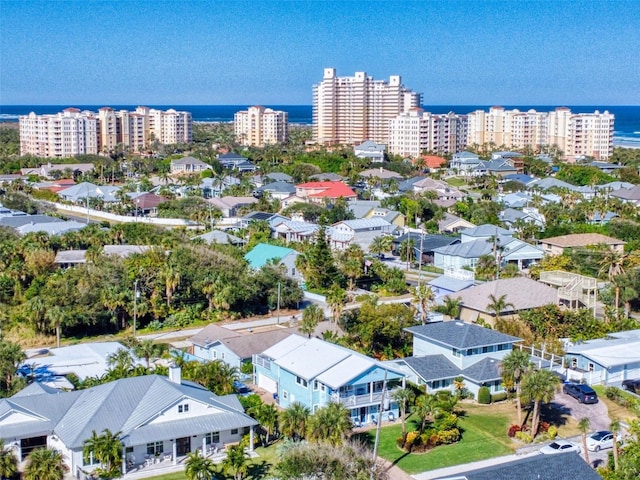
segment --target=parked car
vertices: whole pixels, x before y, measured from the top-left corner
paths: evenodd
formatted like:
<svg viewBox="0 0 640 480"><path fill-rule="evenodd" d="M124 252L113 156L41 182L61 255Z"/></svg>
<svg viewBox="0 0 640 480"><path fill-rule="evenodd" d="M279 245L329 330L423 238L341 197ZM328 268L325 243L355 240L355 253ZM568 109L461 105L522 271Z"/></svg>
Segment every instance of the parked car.
<svg viewBox="0 0 640 480"><path fill-rule="evenodd" d="M554 454L570 452L575 452L580 453L581 450L579 446L569 441L563 440L556 440L550 444L545 446L540 449L540 453L545 454Z"/></svg>
<svg viewBox="0 0 640 480"><path fill-rule="evenodd" d="M598 398L596 392L592 388L587 385L583 384L571 383L565 383L563 386L563 392L571 396L576 399L581 403L586 404L591 404L598 403Z"/></svg>
<svg viewBox="0 0 640 480"><path fill-rule="evenodd" d="M235 382L234 380L234 388L237 394L244 397L251 395L253 393L245 384L241 382L236 380Z"/></svg>
<svg viewBox="0 0 640 480"><path fill-rule="evenodd" d="M640 394L640 379L631 379L627 380L622 381L622 388L625 390L639 394Z"/></svg>
<svg viewBox="0 0 640 480"><path fill-rule="evenodd" d="M598 451L602 449L609 448L613 448L613 433L610 431L598 431L588 436L586 440L587 448L590 451Z"/></svg>

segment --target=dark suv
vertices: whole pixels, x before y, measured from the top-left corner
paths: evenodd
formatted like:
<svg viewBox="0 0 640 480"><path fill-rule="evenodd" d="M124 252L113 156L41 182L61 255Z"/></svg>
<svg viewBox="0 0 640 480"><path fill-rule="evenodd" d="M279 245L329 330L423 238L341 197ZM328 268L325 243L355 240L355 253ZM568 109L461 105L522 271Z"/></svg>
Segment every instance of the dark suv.
<svg viewBox="0 0 640 480"><path fill-rule="evenodd" d="M627 380L622 381L622 388L625 390L639 394L640 394L640 379L631 379Z"/></svg>
<svg viewBox="0 0 640 480"><path fill-rule="evenodd" d="M563 386L563 392L575 398L581 403L585 404L589 404L598 403L598 398L596 392L592 388L587 385L583 384L571 383L565 383Z"/></svg>

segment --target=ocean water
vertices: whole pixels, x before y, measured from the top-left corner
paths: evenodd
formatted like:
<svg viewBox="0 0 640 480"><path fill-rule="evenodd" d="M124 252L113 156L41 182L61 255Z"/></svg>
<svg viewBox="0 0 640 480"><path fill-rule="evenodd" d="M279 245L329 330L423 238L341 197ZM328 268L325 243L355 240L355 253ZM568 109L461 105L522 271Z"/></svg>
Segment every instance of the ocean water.
<svg viewBox="0 0 640 480"><path fill-rule="evenodd" d="M640 148L640 106L583 106L567 106L575 113L588 113L596 110L603 111L607 110L615 115L614 134L614 145ZM247 109L249 105L147 105L150 107L165 110L171 108L192 112L193 120L197 122L231 122L236 111ZM34 112L38 114L51 114L59 112L70 105L0 105L0 122L14 122L18 120L18 116ZM288 112L290 123L299 124L312 124L312 105L270 105L271 108ZM444 113L453 112L461 114L465 114L479 109L488 110L490 106L486 105L423 105L424 109L433 113ZM553 111L557 106L503 105L507 109L516 108L523 111L533 108L538 111ZM105 105L72 105L83 110L96 111ZM137 105L108 105L116 109L134 110Z"/></svg>

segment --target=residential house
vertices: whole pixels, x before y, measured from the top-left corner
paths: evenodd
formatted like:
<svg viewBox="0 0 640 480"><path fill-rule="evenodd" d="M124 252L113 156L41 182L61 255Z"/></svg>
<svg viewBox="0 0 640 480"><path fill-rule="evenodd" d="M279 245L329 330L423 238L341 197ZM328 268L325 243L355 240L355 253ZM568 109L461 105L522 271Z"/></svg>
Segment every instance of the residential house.
<svg viewBox="0 0 640 480"><path fill-rule="evenodd" d="M624 166L613 163L597 161L593 161L587 164L589 166L597 168L606 174L612 174L617 173L618 169L619 170L625 167Z"/></svg>
<svg viewBox="0 0 640 480"><path fill-rule="evenodd" d="M232 235L225 231L216 229L211 230L211 231L201 235L194 237L194 239L200 239L209 245L214 244L218 244L243 245L247 242L245 240L236 236Z"/></svg>
<svg viewBox="0 0 640 480"><path fill-rule="evenodd" d="M227 169L234 170L240 172L254 172L259 168L252 163L246 158L238 154L231 152L219 155L218 156L218 160L223 167Z"/></svg>
<svg viewBox="0 0 640 480"><path fill-rule="evenodd" d="M68 250L64 251L59 251L57 252L54 260L54 264L58 265L62 268L69 268L75 265L81 264L85 264L87 261L86 256L87 250Z"/></svg>
<svg viewBox="0 0 640 480"><path fill-rule="evenodd" d="M14 228L18 233L23 236L29 233L42 232L50 236L61 235L67 232L80 230L86 227L87 223L82 223L75 221L63 221L59 222L55 221L56 222L44 223L32 223L24 224Z"/></svg>
<svg viewBox="0 0 640 480"><path fill-rule="evenodd" d="M436 303L442 303L441 300L448 296L452 298L456 298L455 294L459 292L475 285L475 281L473 279L473 273L469 272L471 275L467 278L458 278L446 275L447 274L439 276L427 282L433 291Z"/></svg>
<svg viewBox="0 0 640 480"><path fill-rule="evenodd" d="M449 213L445 213L443 218L438 223L438 229L439 233L457 233L463 230L476 227L476 225L458 216Z"/></svg>
<svg viewBox="0 0 640 480"><path fill-rule="evenodd" d="M633 330L608 334L605 338L591 340L568 345L566 349L566 360L568 368L567 374L568 378L584 381L591 385L600 384L620 386L622 380L640 378L640 330Z"/></svg>
<svg viewBox="0 0 640 480"><path fill-rule="evenodd" d="M534 177L520 173L515 174L507 174L502 176L502 182L513 182L521 185L526 187L532 182L534 181Z"/></svg>
<svg viewBox="0 0 640 480"><path fill-rule="evenodd" d="M170 175L181 175L198 174L206 170L212 169L211 165L208 164L200 160L190 156L170 161Z"/></svg>
<svg viewBox="0 0 640 480"><path fill-rule="evenodd" d="M449 167L451 170L456 172L460 175L466 176L470 175L472 171L481 161L478 155L470 152L465 151L463 152L455 153L452 158L450 162Z"/></svg>
<svg viewBox="0 0 640 480"><path fill-rule="evenodd" d="M368 251L370 245L374 238L382 235L391 234L397 227L380 217L369 218L356 220L346 220L335 223L327 230L328 239L331 247L335 249L344 250L350 245L355 243L361 246L364 251Z"/></svg>
<svg viewBox="0 0 640 480"><path fill-rule="evenodd" d="M392 418L398 418L398 407L392 395L393 390L403 384L403 374L400 370L344 347L315 338L308 338L296 335L292 335L253 357L255 384L273 394L281 408L286 408L294 402L299 402L314 412L331 402L338 402L349 408L351 417L356 425L370 423Z"/></svg>
<svg viewBox="0 0 640 480"><path fill-rule="evenodd" d="M503 318L508 318L518 314L519 312L535 308L558 303L558 294L556 289L526 277L517 277L505 279L499 279L465 289L452 295L453 298L458 298L461 302L460 319L466 322L476 322L481 320L494 327L497 315ZM500 312L492 311L490 295L497 299L503 297L508 306Z"/></svg>
<svg viewBox="0 0 640 480"><path fill-rule="evenodd" d="M436 170L444 166L448 161L444 158L439 156L431 155L424 155L419 158L421 158L425 168L426 168L430 171L432 170Z"/></svg>
<svg viewBox="0 0 640 480"><path fill-rule="evenodd" d="M406 328L405 330L413 335L413 356L394 361L394 365L404 365L403 371L407 374L407 379L425 387L427 394L440 390L449 390L453 392L455 379L462 376L466 389L477 397L480 387L487 386L492 394L504 391L500 368L502 359L512 351L514 343L521 341L519 338L480 326L458 321L438 322Z"/></svg>
<svg viewBox="0 0 640 480"><path fill-rule="evenodd" d="M583 234L572 234L554 237L546 238L539 241L540 246L546 254L555 255L561 255L565 249L576 248L582 248L599 245L605 245L616 252L623 253L626 242L615 238L596 233L585 233Z"/></svg>
<svg viewBox="0 0 640 480"><path fill-rule="evenodd" d="M224 196L217 198L208 198L206 201L214 207L221 211L224 218L228 218L237 216L240 209L249 207L259 202L255 197L244 197Z"/></svg>
<svg viewBox="0 0 640 480"><path fill-rule="evenodd" d="M375 208L381 208L381 202L378 200L350 200L347 205L349 210L354 216L355 220L356 219L368 218Z"/></svg>
<svg viewBox="0 0 640 480"><path fill-rule="evenodd" d="M455 244L434 249L434 265L445 270L459 270L467 268L474 268L480 258L485 255L498 255L500 264L512 263L516 264L520 270L527 267L533 262L540 260L544 254L542 250L523 241L513 238L513 232L504 229L493 225L487 224L461 231L461 243Z"/></svg>
<svg viewBox="0 0 640 480"><path fill-rule="evenodd" d="M611 193L610 192L610 196L620 199L623 203L629 203L634 205L640 207L640 185L638 185L628 189L620 189Z"/></svg>
<svg viewBox="0 0 640 480"><path fill-rule="evenodd" d="M104 185L100 186L87 182L83 182L60 190L58 192L59 197L63 200L75 203L83 204L93 199L106 203L114 203L120 201L116 195L120 188L120 187Z"/></svg>
<svg viewBox="0 0 640 480"><path fill-rule="evenodd" d="M271 229L278 223L285 220L289 220L288 218L282 215L265 212L254 211L249 213L240 219L239 224L239 228L247 228L252 221L266 221L269 225Z"/></svg>
<svg viewBox="0 0 640 480"><path fill-rule="evenodd" d="M318 231L319 227L317 224L304 221L283 220L273 225L274 237L284 239L287 243L292 242L303 242L310 241Z"/></svg>
<svg viewBox="0 0 640 480"><path fill-rule="evenodd" d="M449 200L458 201L464 197L463 193L458 189L449 185L443 181L430 178L425 178L413 184L413 191L420 194L423 194L427 192L434 192L438 200Z"/></svg>
<svg viewBox="0 0 640 480"><path fill-rule="evenodd" d="M398 181L402 180L403 176L396 172L384 169L383 166L379 168L374 168L365 170L359 173L359 176L366 179L376 179L381 181L394 179Z"/></svg>
<svg viewBox="0 0 640 480"><path fill-rule="evenodd" d="M266 192L271 199L283 200L295 194L296 192L296 187L292 184L288 182L281 181L277 181L262 186L253 191L254 196L259 197L263 196Z"/></svg>
<svg viewBox="0 0 640 480"><path fill-rule="evenodd" d="M35 175L49 179L61 176L66 172L72 172L72 176L75 177L94 171L94 165L91 163L63 164L56 164L48 163L35 168L22 168L20 171L22 176Z"/></svg>
<svg viewBox="0 0 640 480"><path fill-rule="evenodd" d="M256 246L244 256L250 267L255 270L259 270L269 262L274 261L285 268L285 274L290 278L302 282L303 278L300 271L296 268L296 260L299 254L296 250L288 248L261 243Z"/></svg>
<svg viewBox="0 0 640 480"><path fill-rule="evenodd" d="M499 217L500 221L514 231L518 231L518 224L531 224L542 229L546 225L546 220L543 214L542 215L536 207L524 207L521 211L513 208L506 208L499 213Z"/></svg>
<svg viewBox="0 0 640 480"><path fill-rule="evenodd" d="M473 176L492 175L501 178L507 175L511 175L520 173L523 171L514 166L512 161L500 158L498 159L493 159L489 161L481 161L471 169L471 175Z"/></svg>
<svg viewBox="0 0 640 480"><path fill-rule="evenodd" d="M368 140L361 144L354 146L354 155L359 158L366 159L370 160L373 163L379 163L384 161L385 155L385 150L387 146Z"/></svg>
<svg viewBox="0 0 640 480"><path fill-rule="evenodd" d="M322 173L316 174L309 176L309 180L315 181L326 182L344 181L345 177L335 173L331 172Z"/></svg>
<svg viewBox="0 0 640 480"><path fill-rule="evenodd" d="M401 193L411 192L414 191L414 185L428 177L420 176L416 176L408 179L403 180L398 183L398 191Z"/></svg>
<svg viewBox="0 0 640 480"><path fill-rule="evenodd" d="M456 244L460 243L460 239L456 237L432 234L425 234L422 232L408 232L393 239L392 244L392 252L396 255L400 255L400 250L402 245L405 241L409 241L413 242L414 256L416 262L420 262L424 265L434 265L434 253L437 248Z"/></svg>
<svg viewBox="0 0 640 480"><path fill-rule="evenodd" d="M126 193L137 208L137 215L148 216L157 216L158 210L158 206L168 200L165 197L146 192L141 193L133 192Z"/></svg>
<svg viewBox="0 0 640 480"><path fill-rule="evenodd" d="M439 477L434 480L513 480L522 479L551 480L602 480L602 478L594 468L583 460L578 453L566 453L559 455L531 455L507 461L497 460L490 465L482 468L464 471L457 470L455 474Z"/></svg>
<svg viewBox="0 0 640 480"><path fill-rule="evenodd" d="M320 181L316 182L308 182L296 185L296 196L310 203L323 203L327 201L334 201L341 197L346 200L358 198L356 194L348 185L340 181Z"/></svg>
<svg viewBox="0 0 640 480"><path fill-rule="evenodd" d="M245 362L251 363L253 355L257 355L267 349L291 335L297 332L297 328L277 328L265 331L239 330L233 330L214 324L210 324L188 340L193 346L193 355L205 360L219 360L239 370Z"/></svg>
<svg viewBox="0 0 640 480"><path fill-rule="evenodd" d="M179 368L171 366L169 377L149 375L121 379L83 390L66 392L42 386L35 382L11 397L0 399L0 430L7 445L15 450L20 461L36 448L49 447L58 450L72 475L77 478L86 478L84 472L91 472L100 465L91 455L87 458L83 453L84 441L90 438L93 432L101 432L105 429L118 433L121 441L123 458L122 473L142 470L149 462L164 461L169 465L182 463L188 453L199 451L206 456L212 447L238 442L246 432L252 437L257 422L244 413L242 406L235 395L219 396L192 382L182 382ZM253 449L253 441L249 441L249 449Z"/></svg>
<svg viewBox="0 0 640 480"><path fill-rule="evenodd" d="M103 248L102 253L107 256L116 256L122 258L126 258L132 255L141 255L155 247L147 245L104 245Z"/></svg>

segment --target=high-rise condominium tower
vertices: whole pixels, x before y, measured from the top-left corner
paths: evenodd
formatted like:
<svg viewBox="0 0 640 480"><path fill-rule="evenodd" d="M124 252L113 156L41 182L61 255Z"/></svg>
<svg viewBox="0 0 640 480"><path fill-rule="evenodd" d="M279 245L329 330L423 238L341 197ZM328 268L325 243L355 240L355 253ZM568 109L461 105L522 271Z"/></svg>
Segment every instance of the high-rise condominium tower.
<svg viewBox="0 0 640 480"><path fill-rule="evenodd" d="M323 80L313 87L313 136L317 142L325 144L356 144L367 140L387 144L389 136L389 122L399 114L407 111L411 108L420 106L421 95L406 88L402 85L400 76L391 76L389 82L368 77L365 72L356 72L353 77L337 77L335 68L325 68Z"/></svg>
<svg viewBox="0 0 640 480"><path fill-rule="evenodd" d="M288 116L287 112L274 110L260 106L252 106L246 110L237 112L234 116L234 131L237 141L246 146L257 146L261 147L268 144L285 143L288 138Z"/></svg>
<svg viewBox="0 0 640 480"><path fill-rule="evenodd" d="M19 117L21 151L21 155L30 154L44 157L61 158L84 154L109 153L121 145L136 153L141 152L155 141L164 144L189 143L192 141L192 118L190 112L179 112L172 109L165 111L139 107L133 112L122 110L117 111L109 107L103 107L96 113L72 108L68 108L57 114L39 115L33 113Z"/></svg>

